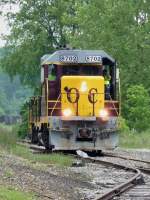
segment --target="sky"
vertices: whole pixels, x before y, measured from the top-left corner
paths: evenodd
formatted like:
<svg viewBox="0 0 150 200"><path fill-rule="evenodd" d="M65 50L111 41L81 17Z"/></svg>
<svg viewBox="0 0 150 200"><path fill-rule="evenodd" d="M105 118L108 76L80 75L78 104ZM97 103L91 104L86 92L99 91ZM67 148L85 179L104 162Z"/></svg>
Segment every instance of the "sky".
<svg viewBox="0 0 150 200"><path fill-rule="evenodd" d="M3 34L4 35L8 35L10 32L10 28L9 28L7 20L4 16L6 14L11 11L12 13L13 11L13 13L18 11L19 10L19 6L17 5L13 5L9 4L4 6L0 5L0 12L2 12L2 15L0 15L0 47L3 47L5 45L6 41L2 39Z"/></svg>

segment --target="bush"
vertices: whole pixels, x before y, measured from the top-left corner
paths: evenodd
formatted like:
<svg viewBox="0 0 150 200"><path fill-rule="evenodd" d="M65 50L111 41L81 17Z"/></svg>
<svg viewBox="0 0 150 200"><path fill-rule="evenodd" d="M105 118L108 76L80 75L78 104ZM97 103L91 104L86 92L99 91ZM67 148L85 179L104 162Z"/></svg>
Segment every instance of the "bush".
<svg viewBox="0 0 150 200"><path fill-rule="evenodd" d="M135 85L130 87L129 87L127 91L125 103L124 110L126 121L127 119L127 125L131 128L129 129L134 129L138 131L140 131L148 129L150 126L150 105L150 98L147 90L141 85Z"/></svg>
<svg viewBox="0 0 150 200"><path fill-rule="evenodd" d="M118 128L119 132L123 133L122 132L124 133L129 131L129 128L126 121L123 117L119 117L118 120Z"/></svg>

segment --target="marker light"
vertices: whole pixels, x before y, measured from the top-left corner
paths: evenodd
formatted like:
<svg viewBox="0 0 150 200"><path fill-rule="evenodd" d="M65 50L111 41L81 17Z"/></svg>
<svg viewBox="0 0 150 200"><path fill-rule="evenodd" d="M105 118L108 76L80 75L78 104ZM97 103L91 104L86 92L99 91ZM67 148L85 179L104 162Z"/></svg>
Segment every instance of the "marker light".
<svg viewBox="0 0 150 200"><path fill-rule="evenodd" d="M72 113L71 109L68 108L63 110L63 114L66 118L67 117L71 116Z"/></svg>
<svg viewBox="0 0 150 200"><path fill-rule="evenodd" d="M81 84L80 91L82 92L86 92L88 88L87 85L87 84L84 80Z"/></svg>
<svg viewBox="0 0 150 200"><path fill-rule="evenodd" d="M109 114L107 110L105 109L101 109L99 113L100 118L104 121L107 121L109 117Z"/></svg>

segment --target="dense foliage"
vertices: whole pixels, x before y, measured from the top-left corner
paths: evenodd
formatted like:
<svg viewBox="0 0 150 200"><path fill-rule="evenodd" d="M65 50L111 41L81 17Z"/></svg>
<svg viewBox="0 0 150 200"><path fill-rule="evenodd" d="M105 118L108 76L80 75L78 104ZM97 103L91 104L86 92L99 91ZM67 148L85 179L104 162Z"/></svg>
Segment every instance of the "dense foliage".
<svg viewBox="0 0 150 200"><path fill-rule="evenodd" d="M2 69L2 66L0 66L0 116L5 115L10 115L15 116L19 115L20 109L22 105L27 99L27 97L31 96L32 92L32 90L26 87L21 85L20 81L18 76L13 78L13 80L12 81L8 75L9 74L4 73ZM0 56L4 56L4 49L0 49Z"/></svg>
<svg viewBox="0 0 150 200"><path fill-rule="evenodd" d="M141 85L135 85L128 88L126 96L126 103L124 107L124 113L125 111L127 121L130 128L133 128L139 131L145 130L149 128L150 128L150 122L149 124L150 116L150 98L148 93L146 89Z"/></svg>
<svg viewBox="0 0 150 200"><path fill-rule="evenodd" d="M148 108L149 90L150 81L149 77L150 67L150 58L149 54L150 50L150 36L149 32L150 28L150 0L125 0L91 0L93 1L85 0L48 0L44 1L40 0L18 0L20 7L20 11L15 14L8 14L8 17L11 29L11 34L7 38L7 43L6 48L8 53L2 61L2 64L5 70L12 76L19 74L23 83L31 86L35 88L39 82L40 69L39 65L41 56L46 53L50 53L60 45L69 44L73 47L85 49L103 49L117 59L118 65L120 69L122 94L123 114L127 121L129 126L139 130L147 126L148 122L148 111L141 128L138 124L140 120L139 111L145 112ZM131 99L132 94L136 96L134 105ZM145 104L141 103L145 99L147 99ZM2 2L7 3L7 0L2 0ZM142 84L144 86L134 86L138 84L138 85ZM130 123L134 121L135 119L136 123ZM142 94L145 95L142 99Z"/></svg>
<svg viewBox="0 0 150 200"><path fill-rule="evenodd" d="M102 49L111 54L116 59L121 70L121 82L123 88L127 87L131 84L143 84L147 88L149 88L150 82L149 76L150 64L150 56L149 58L150 47L149 43L150 37L149 31L150 27L150 20L149 22L150 14L150 1L143 0L139 1L133 0L135 1L125 0L127 1L119 0L100 0L102 1L96 0L92 1L88 1L88 3L78 7L78 11L76 16L76 20L78 24L78 31L74 34L67 34L70 39L71 43L78 48L89 49Z"/></svg>
<svg viewBox="0 0 150 200"><path fill-rule="evenodd" d="M13 13L8 14L8 17L11 28L11 34L7 38L7 47L8 53L4 59L2 60L2 64L7 72L8 71L11 76L18 74L21 78L22 82L33 87L37 86L39 84L40 66L40 59L43 54L47 53L51 53L57 46L66 44L66 38L64 34L63 27L64 26L63 19L63 12L67 12L69 6L69 1L61 0L57 0L53 1L49 0L45 1L38 0L36 1L30 0L32 1L26 0L19 0L20 6L20 11L16 14L11 14ZM70 0L70 3L74 1Z"/></svg>

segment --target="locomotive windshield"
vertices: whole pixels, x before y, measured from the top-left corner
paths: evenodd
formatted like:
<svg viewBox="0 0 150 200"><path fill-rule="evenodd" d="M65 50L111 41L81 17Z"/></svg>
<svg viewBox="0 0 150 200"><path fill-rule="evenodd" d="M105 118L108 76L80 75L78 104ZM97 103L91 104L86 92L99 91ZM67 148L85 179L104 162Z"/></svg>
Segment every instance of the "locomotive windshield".
<svg viewBox="0 0 150 200"><path fill-rule="evenodd" d="M75 66L77 65L74 65L70 66L63 66L62 75L71 75L69 76L74 75L78 75L91 76L96 75L94 76L99 75L100 75L100 66L87 65L81 66L82 65L78 66L80 65Z"/></svg>

